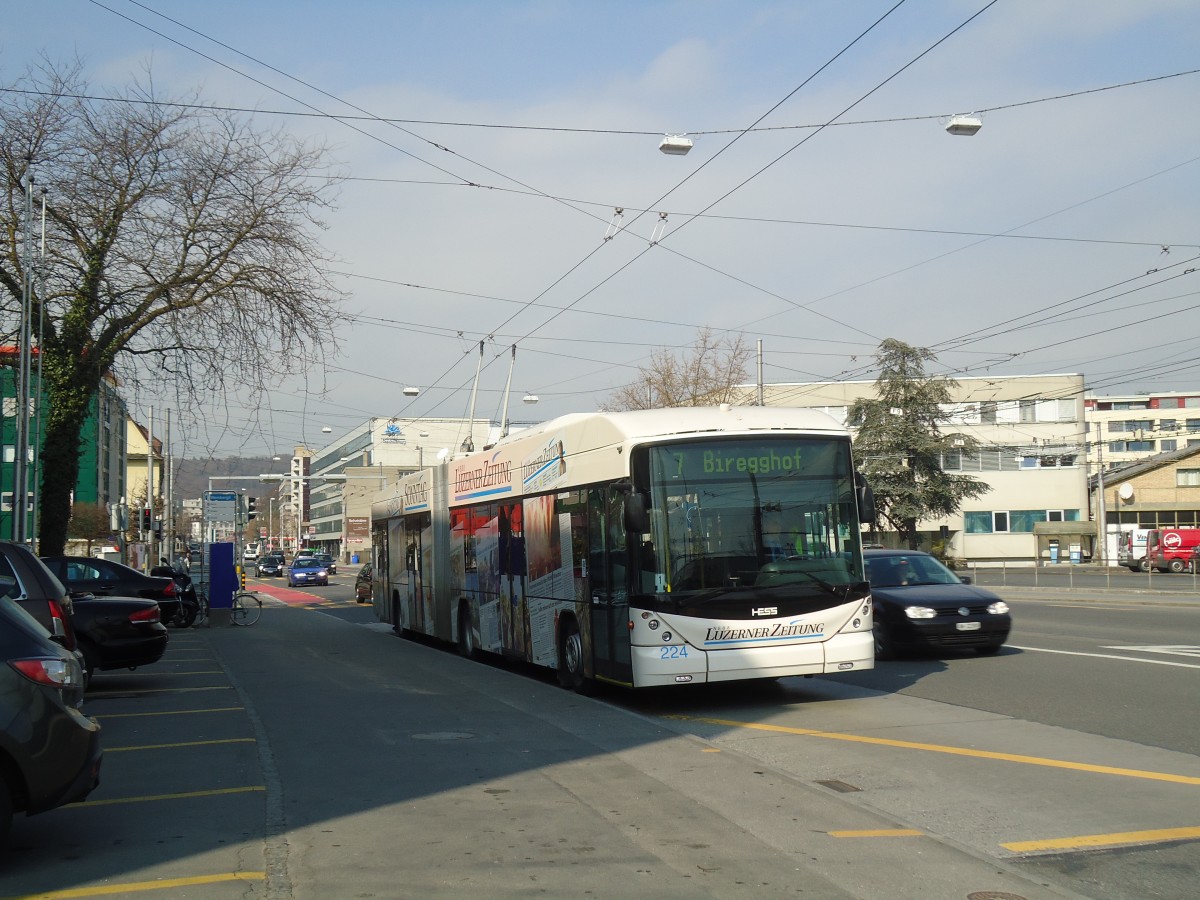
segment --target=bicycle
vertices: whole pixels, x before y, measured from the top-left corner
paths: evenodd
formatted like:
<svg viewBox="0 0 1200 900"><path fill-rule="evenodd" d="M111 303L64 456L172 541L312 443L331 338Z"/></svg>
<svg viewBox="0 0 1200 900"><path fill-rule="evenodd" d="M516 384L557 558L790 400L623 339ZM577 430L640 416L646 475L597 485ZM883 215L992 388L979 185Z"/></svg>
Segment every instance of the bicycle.
<svg viewBox="0 0 1200 900"><path fill-rule="evenodd" d="M206 591L203 586L197 585L195 592L196 600L198 605L194 619L190 626L194 627L205 627L208 625L209 613L209 599Z"/></svg>
<svg viewBox="0 0 1200 900"><path fill-rule="evenodd" d="M235 595L232 602L231 621L232 625L249 626L255 624L261 615L262 607L262 602L256 593L249 591L241 591Z"/></svg>

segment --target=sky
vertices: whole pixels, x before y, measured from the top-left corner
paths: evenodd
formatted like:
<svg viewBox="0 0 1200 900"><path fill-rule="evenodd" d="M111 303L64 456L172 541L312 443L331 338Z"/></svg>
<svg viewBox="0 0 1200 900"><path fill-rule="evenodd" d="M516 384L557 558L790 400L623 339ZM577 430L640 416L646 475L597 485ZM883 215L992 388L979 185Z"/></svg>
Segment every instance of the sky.
<svg viewBox="0 0 1200 900"><path fill-rule="evenodd" d="M466 417L485 419L500 420L510 372L509 419L525 422L596 409L663 349L684 352L704 327L760 345L766 383L874 379L877 345L889 337L934 352L929 372L967 377L1081 372L1096 395L1200 388L1200 5L1191 0L819 0L708 2L394 2L40 0L0 23L0 82L12 82L40 53L60 62L80 56L95 93L129 84L148 67L161 94L197 93L206 104L247 109L254 124L324 144L344 181L321 238L346 301L329 330L337 349L326 370L281 382L263 406L237 394L210 398L172 440L186 457L289 455L298 444L318 448L370 418ZM952 136L944 129L953 115L974 115L983 125L975 136ZM163 418L170 399L137 396L132 414ZM688 136L695 146L686 156L662 154L658 144L667 134Z"/></svg>

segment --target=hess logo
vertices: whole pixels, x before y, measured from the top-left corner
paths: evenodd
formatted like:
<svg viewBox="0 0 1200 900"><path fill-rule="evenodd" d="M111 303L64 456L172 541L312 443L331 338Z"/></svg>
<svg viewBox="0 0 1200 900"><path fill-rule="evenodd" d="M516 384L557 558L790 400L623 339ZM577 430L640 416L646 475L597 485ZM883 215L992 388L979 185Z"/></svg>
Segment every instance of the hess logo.
<svg viewBox="0 0 1200 900"><path fill-rule="evenodd" d="M755 617L765 617L778 615L778 608L773 606L769 607L760 607L751 609L751 615Z"/></svg>

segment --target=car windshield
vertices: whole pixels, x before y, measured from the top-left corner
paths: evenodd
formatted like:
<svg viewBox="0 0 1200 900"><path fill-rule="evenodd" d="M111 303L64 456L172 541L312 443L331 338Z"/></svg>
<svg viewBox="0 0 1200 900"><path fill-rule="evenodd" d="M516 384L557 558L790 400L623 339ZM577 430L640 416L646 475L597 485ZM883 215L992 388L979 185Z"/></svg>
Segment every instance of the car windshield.
<svg viewBox="0 0 1200 900"><path fill-rule="evenodd" d="M310 557L303 557L301 558L297 558L293 563L293 568L298 567L302 568L309 567L317 567L321 564L314 558Z"/></svg>
<svg viewBox="0 0 1200 900"><path fill-rule="evenodd" d="M869 557L865 560L868 578L873 587L893 587L909 585L954 584L960 583L960 578L933 556L915 554Z"/></svg>

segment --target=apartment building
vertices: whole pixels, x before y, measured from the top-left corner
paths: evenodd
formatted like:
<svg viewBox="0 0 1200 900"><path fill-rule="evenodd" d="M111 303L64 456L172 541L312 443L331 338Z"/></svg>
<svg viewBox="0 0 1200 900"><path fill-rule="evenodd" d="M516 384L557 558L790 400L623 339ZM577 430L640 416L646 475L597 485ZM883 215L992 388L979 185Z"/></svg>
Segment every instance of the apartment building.
<svg viewBox="0 0 1200 900"><path fill-rule="evenodd" d="M1152 394L1100 395L1088 392L1084 400L1088 442L1088 463L1093 471L1101 467L1109 468L1139 461L1161 454L1200 445L1200 391L1187 392L1164 392Z"/></svg>

